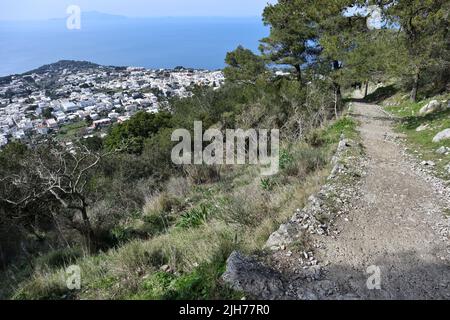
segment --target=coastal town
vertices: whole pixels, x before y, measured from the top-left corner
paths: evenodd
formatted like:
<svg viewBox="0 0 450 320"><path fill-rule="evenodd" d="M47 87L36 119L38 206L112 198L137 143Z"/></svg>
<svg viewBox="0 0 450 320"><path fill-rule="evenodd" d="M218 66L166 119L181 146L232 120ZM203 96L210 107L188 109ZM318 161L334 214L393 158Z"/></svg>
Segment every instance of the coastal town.
<svg viewBox="0 0 450 320"><path fill-rule="evenodd" d="M199 86L207 86L217 89L225 82L222 71L212 71L182 68L151 70L143 68L102 66L87 62L61 61L23 74L0 78L0 148L12 141L19 141L29 144L34 144L46 139L50 136L61 136L75 130L78 138L87 138L95 135L104 136L112 124L125 122L134 114L140 111L151 113L156 113L163 108L167 108L169 98L181 98L190 96L192 88Z"/></svg>

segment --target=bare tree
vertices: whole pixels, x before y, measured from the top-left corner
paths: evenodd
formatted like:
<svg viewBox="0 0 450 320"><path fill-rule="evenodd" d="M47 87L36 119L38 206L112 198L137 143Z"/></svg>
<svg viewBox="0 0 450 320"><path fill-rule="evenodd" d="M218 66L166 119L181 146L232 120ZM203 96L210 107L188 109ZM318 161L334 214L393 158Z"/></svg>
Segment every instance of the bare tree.
<svg viewBox="0 0 450 320"><path fill-rule="evenodd" d="M82 222L82 230L88 250L92 250L96 247L94 234L88 214L89 200L87 186L93 173L103 159L115 151L101 153L92 151L82 144L78 143L69 149L65 146L54 146L42 148L33 151L29 156L22 160L21 168L18 172L0 178L0 182L4 188L10 189L5 198L5 192L2 192L1 200L15 207L23 208L37 201L47 198L51 198L66 209L75 211L80 214Z"/></svg>

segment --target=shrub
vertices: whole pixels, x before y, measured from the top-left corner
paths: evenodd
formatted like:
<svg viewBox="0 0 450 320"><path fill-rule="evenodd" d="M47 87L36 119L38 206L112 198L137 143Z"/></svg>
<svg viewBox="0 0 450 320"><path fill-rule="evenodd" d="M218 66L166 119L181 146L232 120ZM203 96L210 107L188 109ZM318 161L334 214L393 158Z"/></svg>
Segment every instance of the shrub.
<svg viewBox="0 0 450 320"><path fill-rule="evenodd" d="M110 234L113 239L112 239L115 244L122 244L129 241L130 240L134 237L133 234L133 230L130 228L123 226L117 226L110 230Z"/></svg>
<svg viewBox="0 0 450 320"><path fill-rule="evenodd" d="M210 207L202 203L199 207L195 208L192 209L182 215L179 220L177 224L177 227L182 228L194 228L199 226L205 222L208 218L210 214Z"/></svg>
<svg viewBox="0 0 450 320"><path fill-rule="evenodd" d="M53 269L64 267L73 264L75 261L83 256L83 252L80 248L76 247L77 248L65 248L53 250L46 254L39 257L35 259L35 265L38 270L44 270L48 268Z"/></svg>
<svg viewBox="0 0 450 320"><path fill-rule="evenodd" d="M175 279L170 285L170 289L164 298L175 300L188 300L235 299L242 296L222 283L220 278L225 271L226 263L227 258L231 252L223 252L213 257L211 262L205 263L201 265L192 272Z"/></svg>
<svg viewBox="0 0 450 320"><path fill-rule="evenodd" d="M272 179L268 178L261 178L261 180L260 184L262 189L266 191L271 191L273 189L274 185L274 183Z"/></svg>
<svg viewBox="0 0 450 320"><path fill-rule="evenodd" d="M267 193L266 193L253 185L251 185L244 188L244 189L228 198L225 205L222 210L221 215L222 219L231 223L236 223L242 226L249 227L253 227L259 224L267 215L270 211Z"/></svg>
<svg viewBox="0 0 450 320"><path fill-rule="evenodd" d="M142 283L139 293L132 298L136 299L155 300L167 299L165 300L187 300L220 299L233 299L240 298L242 295L229 288L221 282L220 278L225 270L226 259L231 252L227 251L216 254L210 262L204 263L190 272L177 277L173 274L159 271L153 274Z"/></svg>
<svg viewBox="0 0 450 320"><path fill-rule="evenodd" d="M162 192L152 196L147 199L143 209L144 216L149 215L159 215L163 213L169 213L179 207L180 201L176 198L166 192Z"/></svg>
<svg viewBox="0 0 450 320"><path fill-rule="evenodd" d="M184 166L184 170L189 178L194 184L198 184L211 183L216 182L220 180L220 167L218 166L207 165L203 164L204 165L188 165Z"/></svg>
<svg viewBox="0 0 450 320"><path fill-rule="evenodd" d="M324 138L324 134L323 130L317 129L313 129L306 137L306 141L310 146L315 147L321 147L326 142Z"/></svg>
<svg viewBox="0 0 450 320"><path fill-rule="evenodd" d="M294 176L302 179L306 177L305 176L314 171L321 168L326 165L326 156L322 150L309 147L304 147L296 151L294 155L295 160L291 162L284 168L283 173L288 176Z"/></svg>
<svg viewBox="0 0 450 320"><path fill-rule="evenodd" d="M151 215L147 215L143 217L143 219L144 225L140 228L148 234L153 236L165 231L167 231L168 227L172 224L173 218L170 216L163 214L153 214Z"/></svg>
<svg viewBox="0 0 450 320"><path fill-rule="evenodd" d="M34 274L30 280L21 284L12 297L12 299L19 300L43 300L60 299L69 298L70 292L64 280L65 275L62 270L58 272L50 275L38 273Z"/></svg>
<svg viewBox="0 0 450 320"><path fill-rule="evenodd" d="M189 193L191 186L189 182L186 178L182 177L171 177L167 183L166 188L167 193L172 196L179 198L183 198L184 197Z"/></svg>

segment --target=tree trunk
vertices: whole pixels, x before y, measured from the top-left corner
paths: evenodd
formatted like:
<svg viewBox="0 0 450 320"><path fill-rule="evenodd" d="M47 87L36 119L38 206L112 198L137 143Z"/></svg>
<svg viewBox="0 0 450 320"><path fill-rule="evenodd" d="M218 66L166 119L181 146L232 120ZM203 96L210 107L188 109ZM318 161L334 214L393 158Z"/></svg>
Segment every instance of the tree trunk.
<svg viewBox="0 0 450 320"><path fill-rule="evenodd" d="M364 98L366 98L368 94L369 83L368 79L365 83L365 89Z"/></svg>
<svg viewBox="0 0 450 320"><path fill-rule="evenodd" d="M335 117L337 120L338 116L338 99L337 88L335 88L334 101L334 107Z"/></svg>
<svg viewBox="0 0 450 320"><path fill-rule="evenodd" d="M414 76L413 86L411 91L410 96L411 101L415 102L417 98L417 95L419 84L420 75L419 77L419 72L418 70Z"/></svg>
<svg viewBox="0 0 450 320"><path fill-rule="evenodd" d="M300 83L302 79L301 67L300 64L296 64L295 66L294 64L295 71L296 69L297 79Z"/></svg>
<svg viewBox="0 0 450 320"><path fill-rule="evenodd" d="M338 115L338 111L339 111L342 98L341 89L340 85L338 83L334 83L334 96L335 112L336 118Z"/></svg>
<svg viewBox="0 0 450 320"><path fill-rule="evenodd" d="M96 249L95 237L93 232L89 218L87 214L87 207L83 200L83 205L81 209L81 213L83 221L84 227L84 233L86 244L86 246L89 251L90 252L94 252Z"/></svg>

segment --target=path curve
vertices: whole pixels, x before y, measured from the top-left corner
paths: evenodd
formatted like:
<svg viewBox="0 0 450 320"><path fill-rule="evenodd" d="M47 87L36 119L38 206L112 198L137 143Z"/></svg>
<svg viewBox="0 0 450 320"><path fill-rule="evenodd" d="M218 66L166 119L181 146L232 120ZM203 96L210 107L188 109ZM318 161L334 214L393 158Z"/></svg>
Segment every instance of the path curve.
<svg viewBox="0 0 450 320"><path fill-rule="evenodd" d="M291 220L270 236L269 243L273 253L259 257L247 257L236 251L228 259L224 280L234 288L261 299L450 299L450 264L449 217L445 215L450 207L450 188L441 180L431 175L418 165L418 161L406 152L399 135L392 130L392 118L376 104L353 103L351 115L359 120L360 124L358 128L365 153L365 157L352 157L351 166L363 174L357 182L343 183L343 189L335 184L332 191L341 193L338 208L340 212L325 236L322 232L310 232L310 219L297 212ZM288 252L290 239L298 238L307 233L312 252ZM315 201L311 208L317 208Z"/></svg>
<svg viewBox="0 0 450 320"><path fill-rule="evenodd" d="M354 103L352 112L354 116L360 120L359 130L367 156L366 175L361 183L360 198L346 220L338 221L338 227L341 231L336 239L327 238L321 249L316 254L319 259L328 262L324 270L324 277L337 285L337 294L353 296L357 298L410 299L450 299L450 251L448 235L449 218L444 216L444 208L450 208L450 196L448 188L438 186L434 179L424 174L419 174L407 156L392 129L392 123L386 113L377 105ZM367 280L377 269L366 270L371 266L380 270L380 289L368 290ZM369 281L372 285L377 282Z"/></svg>

